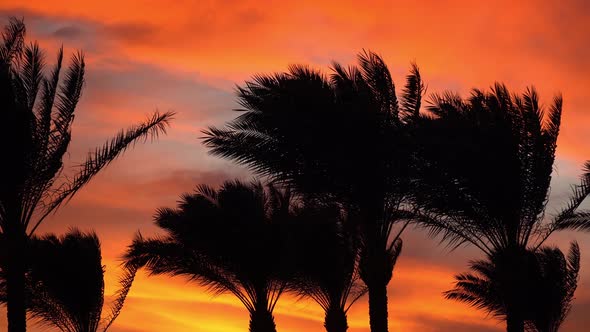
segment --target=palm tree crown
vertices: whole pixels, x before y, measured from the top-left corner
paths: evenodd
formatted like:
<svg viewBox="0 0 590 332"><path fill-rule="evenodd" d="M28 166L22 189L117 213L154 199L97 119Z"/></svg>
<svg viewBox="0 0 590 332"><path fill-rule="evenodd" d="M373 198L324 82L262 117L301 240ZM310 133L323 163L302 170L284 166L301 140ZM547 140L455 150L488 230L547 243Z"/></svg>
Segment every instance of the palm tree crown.
<svg viewBox="0 0 590 332"><path fill-rule="evenodd" d="M360 283L357 259L360 245L357 233L353 229L356 223L351 220L356 217L353 212L335 203L328 203L316 200L304 200L303 204L297 208L289 233L288 242L289 250L292 256L289 260L294 270L289 276L290 280L290 288L300 295L309 297L319 304L325 313L324 326L328 332L343 332L347 330L348 326L346 313L355 301L367 292L366 287Z"/></svg>
<svg viewBox="0 0 590 332"><path fill-rule="evenodd" d="M579 277L580 261L580 253L578 243L572 243L567 259L558 248L542 247L536 251L530 251L526 252L527 264L522 267L521 275L525 275L517 289L506 288L515 284L506 280L514 278L514 271L509 270L513 266L504 264L507 257L501 257L502 253L490 256L487 260L475 261L470 264L470 268L475 273L466 273L457 275L455 288L445 293L446 298L468 303L477 308L486 310L497 318L507 319L507 299L516 294L521 308L527 308L521 314L525 319L525 329L530 332L557 332L570 310Z"/></svg>
<svg viewBox="0 0 590 332"><path fill-rule="evenodd" d="M427 109L432 115L424 117L419 127L420 150L422 158L418 164L419 173L413 187L418 204L427 211L423 224L435 234L441 234L452 245L473 244L490 256L498 248L523 247L537 248L556 230L588 227L590 212L577 210L590 192L590 161L586 164L580 185L575 186L569 202L559 213L548 221L545 214L562 112L562 98L558 95L547 110L539 104L537 92L531 87L522 95L511 94L504 85L496 84L490 93L477 90L466 100L452 93L433 96Z"/></svg>
<svg viewBox="0 0 590 332"><path fill-rule="evenodd" d="M185 275L206 287L215 294L229 292L238 298L250 313L250 331L256 332L275 331L275 325L272 313L279 298L287 288L288 280L282 273L286 268L286 250L284 242L285 232L284 227L291 216L291 210L293 199L289 191L281 190L272 185L264 186L259 183L246 184L238 181L227 182L218 190L203 185L198 187L196 193L183 195L177 209L164 208L159 210L156 216L156 224L167 232L163 238L145 239L139 235L135 240L125 256L128 266L146 266L151 273L156 274Z"/></svg>

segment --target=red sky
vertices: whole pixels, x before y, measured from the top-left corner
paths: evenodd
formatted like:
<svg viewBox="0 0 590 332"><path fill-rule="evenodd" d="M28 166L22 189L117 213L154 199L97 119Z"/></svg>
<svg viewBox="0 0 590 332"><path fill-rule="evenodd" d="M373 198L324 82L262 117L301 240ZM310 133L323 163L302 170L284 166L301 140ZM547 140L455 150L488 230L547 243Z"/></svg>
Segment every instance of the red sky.
<svg viewBox="0 0 590 332"><path fill-rule="evenodd" d="M324 68L333 60L351 64L362 48L374 50L385 58L397 83L401 84L411 61L418 62L430 93L450 89L466 94L471 87L487 88L495 81L503 81L516 92L535 84L547 105L555 93L562 92L566 101L549 213L554 211L576 179L583 160L590 158L590 113L586 104L590 82L590 4L585 1L485 1L266 1L66 1L1 1L0 20L3 24L11 14L26 19L30 40L37 39L47 51L47 60L52 64L57 46L63 44L68 53L82 48L87 58L87 83L76 117L70 165L83 160L85 152L130 123L139 121L155 109L176 111L178 115L167 136L152 144L138 146L112 165L39 230L62 233L70 226L96 230L101 238L107 273L107 294L113 293L120 256L136 231L149 235L157 232L151 221L155 208L174 204L178 195L201 183L218 184L224 179L251 177L244 169L209 156L198 140L200 130L209 125L220 125L234 116L234 87L254 74L284 70L292 63L305 63ZM468 260L479 257L477 251L461 249L451 253L419 232L411 231L404 238L404 250L389 288L391 331L501 331L502 324L464 305L444 300L440 294L450 287L453 275L466 269ZM212 297L183 279L149 278L141 274L134 286L124 309L111 332L152 331L244 331L249 316L232 296ZM575 238L580 242L582 251L582 274L574 307L563 331L585 331L590 321L590 270L590 234L567 234L555 238L554 242L562 245ZM322 312L315 304L285 296L276 311L278 329L283 332L322 331ZM368 332L367 301L363 298L349 313L350 332ZM3 312L0 327L6 326Z"/></svg>

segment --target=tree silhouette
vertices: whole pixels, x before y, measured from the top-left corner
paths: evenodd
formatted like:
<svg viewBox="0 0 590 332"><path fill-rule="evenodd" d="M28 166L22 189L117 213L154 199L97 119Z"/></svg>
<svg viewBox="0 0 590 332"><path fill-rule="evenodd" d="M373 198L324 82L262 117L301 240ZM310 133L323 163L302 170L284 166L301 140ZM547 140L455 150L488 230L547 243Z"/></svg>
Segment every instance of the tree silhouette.
<svg viewBox="0 0 590 332"><path fill-rule="evenodd" d="M546 218L545 214L562 109L562 98L558 95L548 109L540 107L536 90L530 88L522 95L511 94L504 85L496 84L489 93L474 89L467 101L452 93L433 96L427 109L431 113L421 120L415 136L419 141L420 162L416 164L417 175L411 188L418 204L423 209L420 224L428 229L432 235L440 235L452 248L467 244L475 246L489 257L497 257L507 275L503 301L508 331L520 331L524 330L523 300L518 294L527 280L529 257L553 232L564 229L587 229L590 225L590 213L578 209L590 192L590 163L586 164L585 172L579 185L574 186L570 200L560 212L551 218Z"/></svg>
<svg viewBox="0 0 590 332"><path fill-rule="evenodd" d="M507 320L517 318L513 325L509 324L510 329L517 325L517 329L533 332L557 332L571 308L573 297L577 284L580 265L580 253L577 243L572 243L567 259L558 248L543 247L536 251L527 251L522 253L525 258L518 261L527 263L520 266L518 276L524 276L518 279L517 288L514 279L514 264L508 260L513 259L503 251L494 254L484 261L478 261L470 263L470 268L474 273L466 273L457 275L455 288L445 293L446 298L468 303L477 308L485 310L496 317ZM508 306L516 304L513 309ZM507 316L510 311L512 316Z"/></svg>
<svg viewBox="0 0 590 332"><path fill-rule="evenodd" d="M370 324L372 332L387 332L387 286L392 276L392 270L401 249L401 240L392 226L403 219L399 211L404 205L404 198L411 179L407 176L411 158L406 127L410 127L418 116L424 88L417 66L413 65L399 103L389 70L383 60L373 52L364 52L359 55L359 65L347 69L337 63L332 64L333 73L329 79L321 73L304 66L291 66L286 73L256 76L237 90L243 113L223 128L210 128L204 132L204 142L212 154L227 158L248 166L256 173L287 184L306 195L329 195L335 200L358 207L361 217L360 276L369 289Z"/></svg>
<svg viewBox="0 0 590 332"><path fill-rule="evenodd" d="M335 203L328 203L315 200L304 200L303 205L296 210L294 219L289 232L288 246L293 257L288 260L295 271L289 275L290 286L297 294L311 298L320 305L325 312L324 326L328 332L344 332L348 330L347 311L367 290L359 281L357 258L359 249L359 240L353 228L355 224L350 220L355 217L353 212L347 210Z"/></svg>
<svg viewBox="0 0 590 332"><path fill-rule="evenodd" d="M25 261L23 257L29 238L46 218L75 195L91 178L139 139L154 138L165 131L173 113L155 114L144 123L119 132L114 138L92 152L71 178L62 175L63 166L62 159L68 149L75 109L82 92L85 66L82 52L74 55L60 85L63 51L59 51L55 67L45 76L45 65L43 53L37 44L24 45L25 26L22 20L11 19L2 36L4 40L0 46L0 101L3 119L0 123L0 153L6 162L0 163L0 240L1 249L0 266L6 278L8 330L12 332L26 331L25 286Z"/></svg>
<svg viewBox="0 0 590 332"><path fill-rule="evenodd" d="M528 323L528 329L532 332L557 332L571 310L572 303L579 278L580 262L580 250L578 244L573 242L567 257L557 248L544 247L536 255L540 261L541 273L540 282L533 297L534 301L533 306L534 309L533 316Z"/></svg>
<svg viewBox="0 0 590 332"><path fill-rule="evenodd" d="M238 181L224 183L219 191L204 185L197 187L196 193L183 195L177 209L164 208L159 210L155 218L156 224L167 233L163 238L145 239L138 234L125 257L127 267L146 267L153 274L184 275L206 287L215 294L228 292L237 297L250 313L249 330L253 332L277 331L272 313L279 298L287 288L289 278L284 275L287 270L285 239L286 233L285 227L292 216L293 198L288 190L281 190L272 185L263 186L259 183L246 184Z"/></svg>
<svg viewBox="0 0 590 332"><path fill-rule="evenodd" d="M99 240L95 233L83 233L73 228L65 236L59 237L52 234L41 237L34 237L30 239L27 279L27 308L33 317L46 324L65 332L88 332L107 331L120 312L135 276L136 269L126 270L121 280L121 289L117 292L108 317L101 319L104 302L104 268L101 262L101 250ZM1 301L6 302L6 288L1 287Z"/></svg>

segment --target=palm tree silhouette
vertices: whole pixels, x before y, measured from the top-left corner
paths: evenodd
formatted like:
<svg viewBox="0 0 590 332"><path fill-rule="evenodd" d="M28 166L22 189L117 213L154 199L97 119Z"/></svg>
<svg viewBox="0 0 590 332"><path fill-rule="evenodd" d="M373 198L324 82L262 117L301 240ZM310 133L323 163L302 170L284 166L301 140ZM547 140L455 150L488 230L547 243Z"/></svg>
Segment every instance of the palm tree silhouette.
<svg viewBox="0 0 590 332"><path fill-rule="evenodd" d="M519 261L527 263L521 266L518 272L520 276L518 287L514 288L515 284L514 278L513 263L508 262L512 257L504 252L499 252L491 256L486 260L471 262L470 269L476 273L457 274L455 288L445 293L446 298L468 303L476 308L485 310L494 316L506 320L518 317L518 329L533 332L557 332L570 310L578 279L580 255L578 244L573 242L567 259L558 248L543 247L536 251L529 250L523 253L526 258ZM508 305L517 303L515 307L509 310ZM512 316L508 316L509 311Z"/></svg>
<svg viewBox="0 0 590 332"><path fill-rule="evenodd" d="M22 20L11 19L3 34L3 41L0 47L0 101L4 117L0 124L0 149L4 162L0 164L0 241L1 249L0 266L6 278L8 330L12 332L26 331L25 286L25 271L26 263L23 257L29 238L48 215L54 212L70 199L102 169L139 139L154 138L165 131L173 113L155 114L144 123L120 132L111 140L92 152L74 175L67 177L62 174L63 167L62 158L66 153L71 139L71 130L75 109L81 95L84 79L84 58L81 52L74 55L61 84L59 79L62 66L63 50L59 51L56 64L47 77L43 73L45 64L42 51L36 43L24 46L25 26Z"/></svg>
<svg viewBox="0 0 590 332"><path fill-rule="evenodd" d="M344 332L348 330L347 311L367 290L359 281L357 258L359 249L359 243L356 233L352 230L355 224L350 220L355 218L354 213L332 202L328 203L315 200L305 200L302 206L297 209L292 227L289 233L288 247L293 256L288 260L295 269L290 276L290 286L297 294L311 298L320 305L325 312L324 326L328 332Z"/></svg>
<svg viewBox="0 0 590 332"><path fill-rule="evenodd" d="M153 274L184 275L206 287L215 294L228 292L237 297L250 313L249 330L253 332L275 332L276 328L272 313L279 298L287 288L289 278L283 274L287 271L286 248L283 239L287 236L285 227L292 215L293 198L288 190L282 190L272 185L263 186L259 183L246 184L238 181L224 183L219 190L203 185L197 187L196 193L183 195L177 209L164 208L159 210L155 218L157 225L166 231L166 236L161 238L145 239L138 234L125 257L127 267L146 267Z"/></svg>
<svg viewBox="0 0 590 332"><path fill-rule="evenodd" d="M508 331L524 331L523 298L518 295L527 279L531 253L538 249L553 232L565 229L590 229L590 213L578 209L590 192L590 163L586 164L585 172L579 185L575 186L569 202L559 213L551 218L544 218L562 112L562 98L558 95L549 108L545 109L539 105L537 92L531 87L522 95L511 94L504 85L496 84L489 93L474 89L467 101L452 93L433 96L427 109L431 113L421 120L415 136L420 142L418 150L422 159L417 165L412 189L416 201L421 208L420 224L428 229L432 235L440 235L452 248L467 244L475 246L489 257L494 257L506 275L502 302Z"/></svg>
<svg viewBox="0 0 590 332"><path fill-rule="evenodd" d="M104 268L101 262L101 250L99 240L95 233L83 233L74 228L61 238L52 234L41 237L33 237L30 241L27 280L27 308L33 317L46 324L65 332L88 332L107 331L120 312L135 276L136 269L126 270L121 280L121 287L117 292L108 317L101 319L104 302ZM3 286L0 293L2 302L6 302L6 290Z"/></svg>
<svg viewBox="0 0 590 332"><path fill-rule="evenodd" d="M256 76L237 90L243 113L222 129L212 127L204 132L204 142L212 154L227 158L248 166L256 173L284 183L307 195L329 195L335 200L358 207L361 217L361 228L360 276L369 289L369 305L371 332L387 332L387 288L395 262L401 250L400 232L396 234L394 224L402 220L399 210L404 206L404 197L410 182L408 176L411 156L405 128L410 127L418 116L424 88L417 66L413 65L399 103L389 70L381 57L370 51L359 54L359 65L347 69L337 63L332 64L333 73L329 79L321 73L304 66L291 66L286 73Z"/></svg>
<svg viewBox="0 0 590 332"><path fill-rule="evenodd" d="M533 315L529 323L529 329L533 332L557 332L571 310L575 290L579 279L580 261L580 250L578 244L574 242L571 246L567 257L557 248L544 247L537 254L542 272L539 285L535 293L533 306L534 310Z"/></svg>

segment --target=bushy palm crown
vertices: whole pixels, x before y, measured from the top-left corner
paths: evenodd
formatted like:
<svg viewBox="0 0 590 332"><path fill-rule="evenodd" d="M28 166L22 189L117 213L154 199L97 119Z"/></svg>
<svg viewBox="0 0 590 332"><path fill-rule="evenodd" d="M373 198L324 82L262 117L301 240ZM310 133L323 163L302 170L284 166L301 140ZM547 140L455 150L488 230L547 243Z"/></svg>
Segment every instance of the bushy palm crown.
<svg viewBox="0 0 590 332"><path fill-rule="evenodd" d="M402 179L399 175L399 169L406 165L405 155L398 153L405 148L404 143L398 139L401 135L400 127L417 117L424 88L418 69L414 64L399 103L389 71L382 59L372 51L359 54L359 66L344 67L336 62L332 66L333 74L329 77L316 70L300 65L290 66L288 72L257 76L238 89L238 100L244 108L239 110L242 114L222 128L212 127L205 131L204 142L213 154L247 165L259 174L288 182L301 191L308 193L331 193L340 198L359 199L369 192L381 195L394 189L392 185Z"/></svg>
<svg viewBox="0 0 590 332"><path fill-rule="evenodd" d="M574 186L570 200L562 210L551 218L546 218L545 211L555 156L562 111L562 98L558 95L549 107L545 108L540 105L536 91L531 88L521 95L511 94L504 85L496 84L490 93L474 89L469 99L463 100L460 96L450 93L434 96L427 108L431 116L423 117L417 137L420 141L421 162L417 163L419 171L412 186L419 206L428 212L424 215L423 224L434 234L441 234L452 247L468 243L474 245L489 255L501 248L530 247L537 248L556 230L567 229L588 228L590 213L578 209L590 192L590 162L585 167L585 172L579 185Z"/></svg>
<svg viewBox="0 0 590 332"><path fill-rule="evenodd" d="M138 236L130 247L125 257L127 266L145 266L152 274L184 275L205 286L215 294L227 292L231 293L239 299L252 315L262 311L272 312L281 294L286 290L288 278L281 274L286 268L284 240L284 227L291 215L291 207L293 199L289 191L281 190L272 185L264 186L259 183L248 184L236 181L225 182L219 190L204 185L198 187L196 193L183 195L177 209L164 208L159 210L155 218L156 224L167 233L162 238L146 239Z"/></svg>
<svg viewBox="0 0 590 332"><path fill-rule="evenodd" d="M360 245L358 235L354 230L356 223L351 220L356 217L354 213L338 204L304 199L302 204L297 208L291 225L287 242L291 257L289 261L294 270L289 276L290 288L300 295L310 297L321 306L326 315L324 323L328 331L345 331L347 327L346 313L349 309L367 290L365 286L360 283L358 271L357 257Z"/></svg>
<svg viewBox="0 0 590 332"><path fill-rule="evenodd" d="M532 332L557 332L570 310L579 277L580 261L580 252L577 243L572 243L567 259L558 248L542 247L537 251L528 251L523 255L527 257L520 266L518 271L513 270L513 264L505 264L509 258L503 252L499 252L483 260L472 262L470 266L472 273L457 274L455 288L445 293L447 298L465 302L477 308L485 310L499 318L506 319L507 298L516 297L520 307L526 309L520 312L526 322L526 330ZM520 279L516 288L506 288L515 286L514 280L506 281L515 278L515 273L520 272L516 276L526 276Z"/></svg>
<svg viewBox="0 0 590 332"><path fill-rule="evenodd" d="M74 229L60 237L52 234L31 238L28 249L27 270L27 307L31 317L38 320L42 323L56 328L64 332L89 332L106 331L118 316L122 308L135 276L136 269L126 270L120 281L121 287L117 292L107 317L102 317L104 301L104 267L101 260L101 250L99 240L95 233L84 233ZM6 302L6 286L3 281L0 285L0 302Z"/></svg>
<svg viewBox="0 0 590 332"><path fill-rule="evenodd" d="M533 332L557 332L571 310L575 292L579 278L580 262L580 250L578 244L573 242L566 258L559 248L542 247L536 255L541 269L538 288L533 297L533 316L529 323L529 329Z"/></svg>
<svg viewBox="0 0 590 332"><path fill-rule="evenodd" d="M62 176L63 164L62 160L70 145L75 109L82 93L85 69L84 57L81 52L74 55L66 72L62 73L63 50L59 50L55 67L47 70L43 52L36 43L25 45L25 27L22 21L13 18L2 35L4 40L0 46L0 112L3 118L0 122L0 152L3 161L0 166L0 228L4 235L8 232L32 234L40 223L63 203L69 199L95 175L138 139L154 138L165 131L173 113L155 114L146 122L122 131L111 140L92 152L73 176Z"/></svg>

